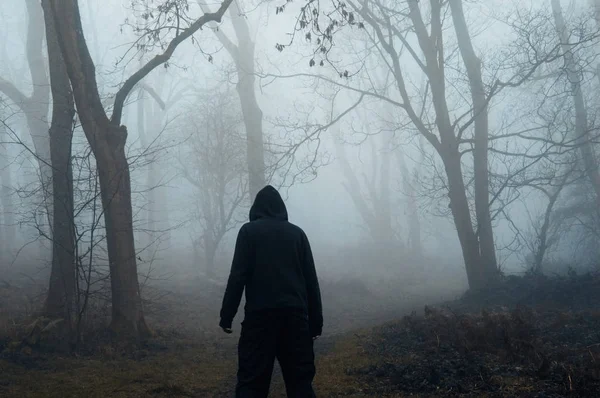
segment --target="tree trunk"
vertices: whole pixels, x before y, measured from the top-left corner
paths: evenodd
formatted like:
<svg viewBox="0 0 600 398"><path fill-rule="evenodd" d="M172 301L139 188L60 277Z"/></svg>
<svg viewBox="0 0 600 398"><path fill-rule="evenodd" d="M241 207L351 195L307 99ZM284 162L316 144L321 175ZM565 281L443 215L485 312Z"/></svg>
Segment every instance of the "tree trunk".
<svg viewBox="0 0 600 398"><path fill-rule="evenodd" d="M390 187L390 181L391 155L389 141L385 139L381 139L382 144L381 153L376 155L373 159L375 163L377 158L381 158L379 181L379 199L375 202L379 208L377 214L378 219L377 221L384 235L384 243L391 243L394 239L394 229L392 225L392 215ZM373 199L376 200L375 196Z"/></svg>
<svg viewBox="0 0 600 398"><path fill-rule="evenodd" d="M254 44L248 38L248 42L239 46L243 49L240 53L241 59L237 62L239 79L237 86L237 90L239 94L247 136L247 157L249 176L249 186L251 201L255 197L259 190L265 186L266 182L265 174L264 145L262 123L263 114L257 101L255 93L254 60Z"/></svg>
<svg viewBox="0 0 600 398"><path fill-rule="evenodd" d="M157 231L166 229L160 221L163 217L167 218L168 209L158 207L165 202L163 188L158 186L160 182L157 160L154 154L158 148L153 147L163 127L163 121L165 110L165 105L160 98L164 84L166 73L165 69L161 68L156 79L151 87L145 86L139 88L137 106L137 124L141 150L145 152L144 156L146 172L146 182L144 188L148 199L143 221L143 228L147 230L147 234L143 235L146 239L141 241L144 249L151 249L159 235ZM145 101L150 89L154 90L150 101ZM140 61L140 69L144 65L143 57ZM150 112L146 112L148 106Z"/></svg>
<svg viewBox="0 0 600 398"><path fill-rule="evenodd" d="M0 248L2 255L6 255L12 252L15 247L15 240L17 232L15 225L15 218L14 214L15 210L11 191L12 187L11 162L9 160L9 153L5 144L0 144L0 202L2 210L2 219ZM0 122L0 142L8 142L8 136L5 125Z"/></svg>
<svg viewBox="0 0 600 398"><path fill-rule="evenodd" d="M582 73L581 67L577 63L572 52L569 43L569 39L559 0L551 0L552 8L558 37L561 43L567 76L571 86L573 101L575 109L575 141L578 145L586 173L595 192L597 202L600 206L600 174L592 143L590 140L587 110L581 87Z"/></svg>
<svg viewBox="0 0 600 398"><path fill-rule="evenodd" d="M43 191L44 208L46 209L50 229L52 222L52 214L51 209L52 187L51 181L52 175L50 148L48 132L49 125L48 116L50 93L50 85L46 71L46 65L43 54L44 22L43 11L38 0L27 0L26 4L30 18L27 39L27 56L33 87L32 95L25 105L25 112L40 170L40 175Z"/></svg>
<svg viewBox="0 0 600 398"><path fill-rule="evenodd" d="M45 313L51 317L64 318L70 325L76 284L75 253L74 213L73 204L73 183L71 159L71 154L73 131L73 120L75 113L75 107L69 79L61 52L48 0L42 0L44 11L49 62L53 105L52 121L49 133L52 166L53 200L53 215L52 264L48 295L45 304Z"/></svg>
<svg viewBox="0 0 600 398"><path fill-rule="evenodd" d="M39 178L42 188L43 209L47 212L43 216L48 223L48 227L52 226L52 205L51 201L52 195L52 170L49 138L48 136L49 126L46 120L41 119L43 109L38 104L31 106L28 104L25 108L25 112L28 129L32 138L34 150L40 174ZM52 228L48 228L49 238L52 238L51 229Z"/></svg>
<svg viewBox="0 0 600 398"><path fill-rule="evenodd" d="M545 255L549 246L548 241L548 234L551 224L551 218L554 206L556 203L560 194L566 183L566 176L548 197L549 202L548 203L544 215L544 220L538 236L538 246L535 251L533 269L536 272L541 272Z"/></svg>
<svg viewBox="0 0 600 398"><path fill-rule="evenodd" d="M215 30L217 37L231 55L235 63L238 76L237 88L243 113L247 139L247 160L249 176L249 188L250 200L252 201L260 189L264 187L267 179L266 175L264 154L263 119L263 114L256 97L255 88L255 43L251 40L249 27L237 0L229 10L237 39L237 46L220 30ZM208 6L202 5L203 10L208 13Z"/></svg>
<svg viewBox="0 0 600 398"><path fill-rule="evenodd" d="M451 12L462 58L467 70L470 86L473 110L475 136L474 153L474 168L475 178L474 182L476 218L477 222L477 234L479 242L479 249L482 263L488 278L494 278L497 272L497 264L494 241L494 237L491 219L489 201L488 141L488 109L485 88L483 83L480 59L476 56L465 19L461 0L450 0Z"/></svg>
<svg viewBox="0 0 600 398"><path fill-rule="evenodd" d="M418 259L423 258L423 251L421 239L421 227L416 195L414 184L418 183L418 175L416 169L414 173L414 177L411 182L411 175L406 164L402 151L398 147L396 154L398 161L400 170L402 174L402 185L407 199L408 221L408 241L409 247L413 255Z"/></svg>
<svg viewBox="0 0 600 398"><path fill-rule="evenodd" d="M208 278L215 278L215 260L218 243L214 242L213 238L208 238L204 237L204 251L205 259L206 265L205 263L206 274Z"/></svg>
<svg viewBox="0 0 600 398"><path fill-rule="evenodd" d="M148 151L148 142L146 126L146 117L145 107L146 103L145 98L145 92L141 87L138 91L137 104L137 122L136 126L142 152ZM142 218L145 213L146 217L142 221L142 228L148 231L147 235L143 233L138 236L138 242L143 249L147 248L151 240L150 233L147 223L150 216L147 207L145 212L141 212ZM148 185L147 185L142 189L147 193ZM140 58L140 66L143 66L143 60ZM150 167L146 163L144 167ZM147 160L147 156L142 157Z"/></svg>
<svg viewBox="0 0 600 398"><path fill-rule="evenodd" d="M167 202L161 201L161 197L164 190L160 185L160 171L157 164L158 159L153 159L149 158L146 181L148 189L149 206L147 215L148 227L150 234L150 243L154 244L155 240L160 236L159 232L166 229L162 221L164 216L168 211L167 209L159 206ZM150 129L146 130L147 136L148 146L156 145L159 136L164 125L164 120L165 109L158 104L157 101L152 101L152 116L150 120ZM153 88L160 95L163 90L166 75L166 71L163 67L157 74L157 78ZM158 149L152 148L151 153Z"/></svg>
<svg viewBox="0 0 600 398"><path fill-rule="evenodd" d="M470 288L475 289L479 289L484 288L487 282L481 262L478 241L472 225L470 211L462 174L462 168L458 151L452 151L446 154L441 153L448 181L448 188L449 192L450 206L460 243L465 264L468 281Z"/></svg>
<svg viewBox="0 0 600 398"><path fill-rule="evenodd" d="M129 165L126 158L124 147L126 134L121 128L122 139L108 146L112 156L108 158L97 156L97 163L102 201L105 214L106 233L111 280L112 302L112 316L111 329L121 338L131 337L136 339L148 337L149 333L143 314L137 271L136 256L133 229L133 222ZM116 132L106 132L107 137Z"/></svg>

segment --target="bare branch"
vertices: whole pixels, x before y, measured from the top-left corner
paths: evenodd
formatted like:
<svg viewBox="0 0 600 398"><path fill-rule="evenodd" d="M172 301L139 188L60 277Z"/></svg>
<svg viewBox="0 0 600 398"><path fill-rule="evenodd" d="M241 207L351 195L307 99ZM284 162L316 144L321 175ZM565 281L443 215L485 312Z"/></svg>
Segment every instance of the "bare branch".
<svg viewBox="0 0 600 398"><path fill-rule="evenodd" d="M166 50L161 54L157 55L149 61L141 68L126 80L115 96L115 102L111 120L113 124L120 125L124 104L127 97L133 88L147 75L158 66L168 61L171 57L176 49L180 44L199 30L207 23L214 21L220 23L225 12L234 0L224 0L221 4L220 8L214 13L205 14L197 20L191 25L185 29L170 42Z"/></svg>

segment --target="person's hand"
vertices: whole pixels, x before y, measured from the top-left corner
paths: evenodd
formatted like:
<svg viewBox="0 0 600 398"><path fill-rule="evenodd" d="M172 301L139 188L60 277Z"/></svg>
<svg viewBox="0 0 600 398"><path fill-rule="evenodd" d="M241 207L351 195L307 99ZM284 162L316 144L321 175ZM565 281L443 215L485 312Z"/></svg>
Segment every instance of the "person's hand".
<svg viewBox="0 0 600 398"><path fill-rule="evenodd" d="M232 334L232 329L230 328L224 328L223 326L222 330L227 334Z"/></svg>

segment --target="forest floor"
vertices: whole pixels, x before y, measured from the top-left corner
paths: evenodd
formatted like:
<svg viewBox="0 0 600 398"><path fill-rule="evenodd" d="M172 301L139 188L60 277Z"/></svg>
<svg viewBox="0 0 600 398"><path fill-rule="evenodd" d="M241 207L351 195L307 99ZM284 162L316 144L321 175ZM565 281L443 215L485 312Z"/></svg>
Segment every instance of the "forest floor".
<svg viewBox="0 0 600 398"><path fill-rule="evenodd" d="M323 286L328 333L315 344L318 372L314 386L319 397L487 396L527 396L536 397L573 396L594 396L600 389L600 276L587 275L561 278L508 277L499 287L477 294L468 294L452 301L416 294L408 295L385 301L355 283ZM0 397L231 397L235 380L237 334L229 336L219 333L215 325L219 304L212 289L188 289L180 287L161 299L148 317L156 335L147 346L125 355L108 344L93 344L94 350L67 356L45 353L34 346L17 345L9 338L0 339ZM281 375L276 371L270 397L285 397ZM426 301L438 305L422 307Z"/></svg>

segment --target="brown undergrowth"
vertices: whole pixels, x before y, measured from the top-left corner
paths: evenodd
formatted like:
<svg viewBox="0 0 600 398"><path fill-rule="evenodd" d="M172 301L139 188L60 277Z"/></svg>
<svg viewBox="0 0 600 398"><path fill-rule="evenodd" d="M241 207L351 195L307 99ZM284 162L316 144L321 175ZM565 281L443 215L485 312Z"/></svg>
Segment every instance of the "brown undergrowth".
<svg viewBox="0 0 600 398"><path fill-rule="evenodd" d="M500 301L488 295L496 295L502 290L501 286L487 293L465 295L463 299L438 308L426 307L423 315L412 314L399 321L384 325L361 337L358 343L366 352L372 363L347 369L346 373L362 381L370 396L384 396L390 394L428 396L528 396L536 397L595 396L600 390L600 284L596 276L591 276L548 281L519 280L520 287L526 289L514 295L503 308ZM495 303L479 310L474 309L483 307L481 299L486 296ZM504 287L512 291L514 284ZM568 300L563 294L570 291Z"/></svg>

